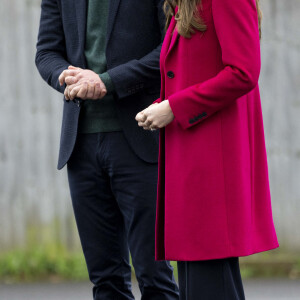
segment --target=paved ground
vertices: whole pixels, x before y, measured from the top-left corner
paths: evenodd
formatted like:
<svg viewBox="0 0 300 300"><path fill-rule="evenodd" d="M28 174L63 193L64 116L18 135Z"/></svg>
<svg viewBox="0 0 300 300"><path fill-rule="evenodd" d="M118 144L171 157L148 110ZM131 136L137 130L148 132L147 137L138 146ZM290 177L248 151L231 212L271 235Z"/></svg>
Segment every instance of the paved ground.
<svg viewBox="0 0 300 300"><path fill-rule="evenodd" d="M52 284L48 283L28 284L16 284L10 285L4 284L0 284L0 300L80 300L91 300L91 285L85 282L81 283L64 283ZM245 286L246 298L248 300L300 300L300 281L280 280L248 280L244 282ZM140 299L140 295L136 283L134 286L134 292L136 299Z"/></svg>

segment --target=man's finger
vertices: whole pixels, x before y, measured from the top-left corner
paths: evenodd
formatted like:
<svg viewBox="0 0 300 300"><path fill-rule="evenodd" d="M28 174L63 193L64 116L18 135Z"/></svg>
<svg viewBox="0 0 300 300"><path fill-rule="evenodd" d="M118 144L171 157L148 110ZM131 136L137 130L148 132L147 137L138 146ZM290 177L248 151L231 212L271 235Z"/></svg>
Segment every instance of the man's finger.
<svg viewBox="0 0 300 300"><path fill-rule="evenodd" d="M64 91L64 95L66 100L70 100L69 95L68 87L66 87Z"/></svg>
<svg viewBox="0 0 300 300"><path fill-rule="evenodd" d="M106 88L103 88L101 91L100 99L101 97L101 99L106 96L107 92Z"/></svg>
<svg viewBox="0 0 300 300"><path fill-rule="evenodd" d="M95 86L94 94L93 99L100 99L101 97L101 88L100 83L97 83Z"/></svg>
<svg viewBox="0 0 300 300"><path fill-rule="evenodd" d="M59 82L61 86L65 83L65 78L69 76L75 76L81 71L77 70L64 70L59 77Z"/></svg>
<svg viewBox="0 0 300 300"><path fill-rule="evenodd" d="M74 100L76 97L78 93L81 88L80 84L79 86L75 86L74 88L70 89L69 90L69 98L72 100Z"/></svg>
<svg viewBox="0 0 300 300"><path fill-rule="evenodd" d="M68 68L69 69L73 70L77 70L81 69L81 68L70 65Z"/></svg>
<svg viewBox="0 0 300 300"><path fill-rule="evenodd" d="M101 79L100 83L100 87L101 93L99 98L101 99L107 94L107 90L105 85L102 81Z"/></svg>
<svg viewBox="0 0 300 300"><path fill-rule="evenodd" d="M67 74L68 70L64 70L60 75L59 78L59 82L61 86L65 83L65 79L67 75L68 76Z"/></svg>
<svg viewBox="0 0 300 300"><path fill-rule="evenodd" d="M85 82L81 85L81 87L78 93L77 92L77 97L82 99L86 99L86 95L88 91L88 84L89 83Z"/></svg>
<svg viewBox="0 0 300 300"><path fill-rule="evenodd" d="M72 94L72 99L70 100L73 100L77 95L77 94L81 88L85 81L80 81L80 79L77 83L70 85L68 85L69 96L70 95L72 91L76 86L76 88Z"/></svg>
<svg viewBox="0 0 300 300"><path fill-rule="evenodd" d="M74 83L76 84L68 85L69 92L70 91L75 87L80 86L81 88L81 84L82 85L84 81L83 82L81 81L77 81L79 82Z"/></svg>
<svg viewBox="0 0 300 300"><path fill-rule="evenodd" d="M95 84L96 83L92 82L88 84L88 90L86 96L87 99L92 99L97 100L95 99L94 98L95 88Z"/></svg>
<svg viewBox="0 0 300 300"><path fill-rule="evenodd" d="M65 82L66 84L71 86L72 85L78 82L79 79L75 76L68 76L65 78Z"/></svg>
<svg viewBox="0 0 300 300"><path fill-rule="evenodd" d="M59 84L62 86L64 83L65 74L64 76L65 69L60 75L58 79L59 80Z"/></svg>

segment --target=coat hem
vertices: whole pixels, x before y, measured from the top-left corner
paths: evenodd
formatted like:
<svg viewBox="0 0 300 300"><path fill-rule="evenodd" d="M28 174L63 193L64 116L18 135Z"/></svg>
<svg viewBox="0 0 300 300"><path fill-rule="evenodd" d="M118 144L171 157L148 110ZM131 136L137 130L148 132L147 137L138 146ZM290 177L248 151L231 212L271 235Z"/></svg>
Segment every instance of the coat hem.
<svg viewBox="0 0 300 300"><path fill-rule="evenodd" d="M244 257L267 251L273 250L279 247L279 246L278 242L272 246L258 249L257 250L241 252L232 252L227 255L212 255L214 256L206 255L208 256L186 255L182 256L182 255L175 256L171 255L167 255L163 258L156 256L155 260L158 261L165 261L163 260L172 261L201 261L208 260L223 259L233 257Z"/></svg>

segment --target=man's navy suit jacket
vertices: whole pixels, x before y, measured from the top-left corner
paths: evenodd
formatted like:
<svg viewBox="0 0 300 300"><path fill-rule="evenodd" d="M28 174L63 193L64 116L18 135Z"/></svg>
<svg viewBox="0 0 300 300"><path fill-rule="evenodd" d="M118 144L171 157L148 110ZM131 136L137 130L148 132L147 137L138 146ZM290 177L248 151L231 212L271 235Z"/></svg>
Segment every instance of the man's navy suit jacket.
<svg viewBox="0 0 300 300"><path fill-rule="evenodd" d="M118 113L124 133L134 152L143 160L150 163L156 163L158 155L158 133L144 130L138 127L134 116L153 102L159 96L160 86L160 78L159 61L161 46L164 35L165 18L162 7L164 0L110 0L106 46L107 68L116 89L115 93ZM84 53L87 15L87 0L42 0L42 8L36 56L36 65L41 75L46 82L62 94L65 88L59 85L58 78L62 71L67 69L69 65L86 68L86 62ZM62 169L71 156L76 141L78 120L80 109L80 100L66 102L64 98L63 116L58 164L58 169Z"/></svg>

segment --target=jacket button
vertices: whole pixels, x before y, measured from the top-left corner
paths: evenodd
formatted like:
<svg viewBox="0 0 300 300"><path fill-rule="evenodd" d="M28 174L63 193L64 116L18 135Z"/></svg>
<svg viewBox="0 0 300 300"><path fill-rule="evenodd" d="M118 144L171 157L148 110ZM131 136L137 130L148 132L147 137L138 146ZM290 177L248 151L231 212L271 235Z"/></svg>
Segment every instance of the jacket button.
<svg viewBox="0 0 300 300"><path fill-rule="evenodd" d="M174 72L170 71L167 72L167 77L171 79L173 79L175 76Z"/></svg>

